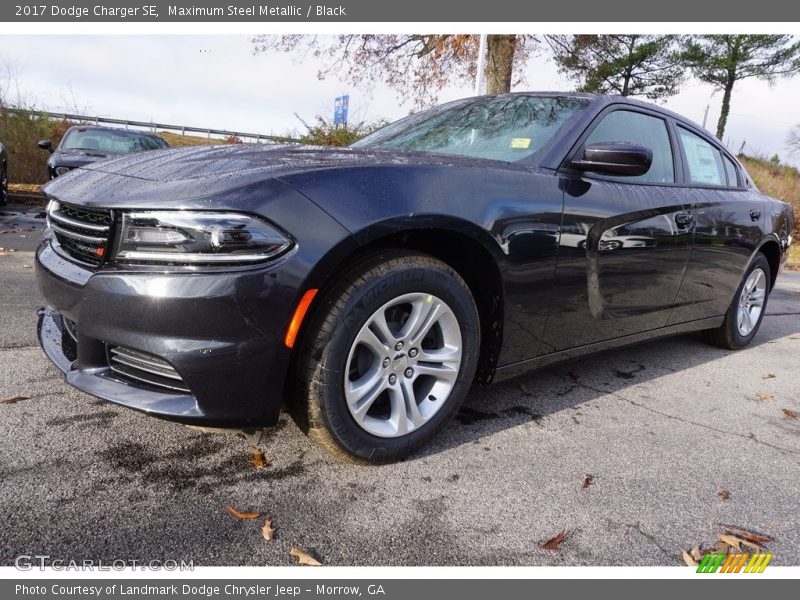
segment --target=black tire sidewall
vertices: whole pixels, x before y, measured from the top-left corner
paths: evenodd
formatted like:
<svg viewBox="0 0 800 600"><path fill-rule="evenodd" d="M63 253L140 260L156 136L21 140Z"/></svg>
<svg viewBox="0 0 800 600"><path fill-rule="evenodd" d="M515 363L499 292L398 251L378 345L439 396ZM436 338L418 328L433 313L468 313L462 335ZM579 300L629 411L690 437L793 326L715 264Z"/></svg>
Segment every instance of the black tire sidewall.
<svg viewBox="0 0 800 600"><path fill-rule="evenodd" d="M749 266L742 279L730 306L725 325L729 328L727 333L735 346L741 348L747 346L752 340L758 332L762 321L766 312L769 295L771 291L771 271L769 263L765 256L759 252L755 257ZM764 271L766 278L766 292L761 313L755 325L750 333L746 336L742 336L738 329L737 322L737 315L739 299L745 284L749 276L756 268L760 268Z"/></svg>
<svg viewBox="0 0 800 600"><path fill-rule="evenodd" d="M367 276L367 283L353 294L343 308L322 354L319 366L320 382L316 399L326 427L340 446L351 455L370 460L392 460L406 455L427 442L450 418L459 407L467 393L476 369L479 344L479 321L474 302L465 284L442 263L440 268L412 265L373 277ZM384 304L404 294L416 292L431 294L444 301L454 313L459 323L462 339L462 359L458 380L444 404L430 420L417 430L398 438L385 438L372 435L358 425L349 412L343 391L346 362L356 336L366 321Z"/></svg>

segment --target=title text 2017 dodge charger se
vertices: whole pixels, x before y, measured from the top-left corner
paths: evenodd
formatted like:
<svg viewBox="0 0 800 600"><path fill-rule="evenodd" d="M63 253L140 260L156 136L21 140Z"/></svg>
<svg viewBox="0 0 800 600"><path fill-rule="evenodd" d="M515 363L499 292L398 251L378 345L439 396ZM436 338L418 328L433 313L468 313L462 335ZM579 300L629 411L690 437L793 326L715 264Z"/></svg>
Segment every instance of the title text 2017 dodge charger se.
<svg viewBox="0 0 800 600"><path fill-rule="evenodd" d="M407 455L431 438L459 408L472 382L487 382L565 358L667 334L706 329L710 340L728 349L743 348L755 335L791 238L793 218L790 207L759 192L737 160L703 129L661 108L623 98L568 94L520 93L458 101L397 121L346 149L244 145L164 150L89 165L49 183L49 230L37 253L38 281L48 305L40 312L39 335L44 350L73 386L113 402L186 424L247 429L274 424L286 403L301 427L333 453L359 460L388 461Z"/></svg>

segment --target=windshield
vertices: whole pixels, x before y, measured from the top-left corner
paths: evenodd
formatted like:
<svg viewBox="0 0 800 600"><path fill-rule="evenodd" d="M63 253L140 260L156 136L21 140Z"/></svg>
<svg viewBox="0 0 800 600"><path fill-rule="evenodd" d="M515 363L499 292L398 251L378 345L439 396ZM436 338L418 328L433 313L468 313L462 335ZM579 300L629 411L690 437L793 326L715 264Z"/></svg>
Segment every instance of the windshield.
<svg viewBox="0 0 800 600"><path fill-rule="evenodd" d="M156 136L121 130L105 129L80 128L70 130L61 144L61 150L86 150L107 153L121 154L166 148L167 144L164 140Z"/></svg>
<svg viewBox="0 0 800 600"><path fill-rule="evenodd" d="M416 150L514 162L530 156L542 148L568 118L588 104L584 99L567 97L514 95L481 99L464 104L434 109L400 120L354 143L352 147Z"/></svg>

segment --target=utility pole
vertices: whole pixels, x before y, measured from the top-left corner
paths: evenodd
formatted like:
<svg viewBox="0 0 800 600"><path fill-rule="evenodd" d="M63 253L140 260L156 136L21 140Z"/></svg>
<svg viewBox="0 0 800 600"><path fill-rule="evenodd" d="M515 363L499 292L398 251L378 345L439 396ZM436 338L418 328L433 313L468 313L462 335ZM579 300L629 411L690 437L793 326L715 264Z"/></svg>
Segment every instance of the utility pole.
<svg viewBox="0 0 800 600"><path fill-rule="evenodd" d="M476 74L475 87L474 92L476 96L482 94L484 76L487 41L487 34L481 34L480 39L478 55L478 60Z"/></svg>
<svg viewBox="0 0 800 600"><path fill-rule="evenodd" d="M705 109L704 115L702 123L702 127L705 128L706 126L707 118L709 110L710 105L708 103Z"/></svg>

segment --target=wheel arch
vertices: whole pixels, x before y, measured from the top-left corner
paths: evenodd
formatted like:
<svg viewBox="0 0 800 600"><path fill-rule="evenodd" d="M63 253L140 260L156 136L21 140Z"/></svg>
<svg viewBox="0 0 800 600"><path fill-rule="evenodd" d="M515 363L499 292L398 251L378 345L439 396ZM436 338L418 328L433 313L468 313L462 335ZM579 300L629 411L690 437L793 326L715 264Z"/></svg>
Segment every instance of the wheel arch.
<svg viewBox="0 0 800 600"><path fill-rule="evenodd" d="M352 269L361 262L384 250L399 249L420 252L434 257L449 265L465 280L477 305L481 326L480 354L475 379L475 383L489 383L493 378L502 343L503 331L503 289L498 256L501 250L486 231L475 225L458 219L441 218L418 220L404 218L380 222L354 234L327 253L309 274L304 289L319 288L318 298L322 298ZM304 343L305 324L313 320L314 313L321 308L321 302L314 302L298 333L298 348ZM291 369L295 369L294 360L299 353L293 351Z"/></svg>
<svg viewBox="0 0 800 600"><path fill-rule="evenodd" d="M781 252L780 245L776 237L772 236L767 236L759 245L754 254L759 253L763 254L766 258L770 267L770 292L773 288L779 271L781 260Z"/></svg>

